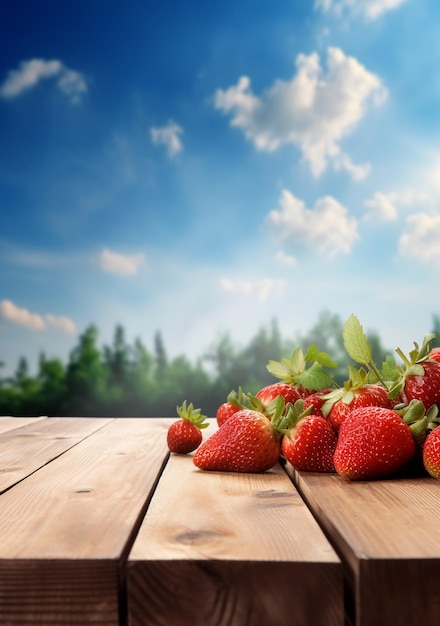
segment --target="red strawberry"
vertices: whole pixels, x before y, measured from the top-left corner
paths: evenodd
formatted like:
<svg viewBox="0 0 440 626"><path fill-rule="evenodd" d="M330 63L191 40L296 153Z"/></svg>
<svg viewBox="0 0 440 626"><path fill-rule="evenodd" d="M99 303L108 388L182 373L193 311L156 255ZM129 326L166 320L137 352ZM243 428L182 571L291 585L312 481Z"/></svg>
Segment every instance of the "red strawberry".
<svg viewBox="0 0 440 626"><path fill-rule="evenodd" d="M229 402L225 402L218 407L216 414L216 418L218 426L222 426L224 422L228 419L235 413L242 409L240 407L235 405Z"/></svg>
<svg viewBox="0 0 440 626"><path fill-rule="evenodd" d="M419 363L419 365L422 369L419 374L407 374L402 394L407 403L414 399L421 400L427 409L434 404L440 405L440 361L427 360Z"/></svg>
<svg viewBox="0 0 440 626"><path fill-rule="evenodd" d="M244 408L256 408L255 406L250 407L250 396L243 393L242 388L238 386L238 391L232 390L227 397L227 401L219 406L216 413L216 418L218 426L220 426L235 413ZM262 409L264 407L257 407Z"/></svg>
<svg viewBox="0 0 440 626"><path fill-rule="evenodd" d="M312 413L314 414L323 416L322 410L321 410L326 400L322 397L334 391L330 388L329 388L314 392L304 398L304 410L309 409L307 408L312 407Z"/></svg>
<svg viewBox="0 0 440 626"><path fill-rule="evenodd" d="M431 342L436 335L432 334L425 335L422 346L419 348L418 344L414 341L414 349L410 351L409 356L405 355L400 348L396 348L396 352L403 361L403 367L396 366L395 370L397 374L393 385L389 392L390 397L395 397L399 394L403 401L408 404L413 400L418 400L422 402L427 410L434 405L440 405L440 363L436 358L430 359L431 352L436 357L436 349L431 349Z"/></svg>
<svg viewBox="0 0 440 626"><path fill-rule="evenodd" d="M314 414L310 414L300 418L297 423L291 429L289 434L283 437L281 447L282 453L295 469L300 470L314 472L334 472L333 456L337 442L337 434L329 421L322 416Z"/></svg>
<svg viewBox="0 0 440 626"><path fill-rule="evenodd" d="M416 446L411 429L395 410L381 407L363 407L355 410L350 413L340 427L337 444L333 459L336 471L344 478L355 480L375 479L385 477L395 472L412 459L415 453Z"/></svg>
<svg viewBox="0 0 440 626"><path fill-rule="evenodd" d="M429 433L424 443L423 450L423 464L427 472L434 478L440 478L440 428L437 427Z"/></svg>
<svg viewBox="0 0 440 626"><path fill-rule="evenodd" d="M429 353L429 359L432 360L440 362L440 347L435 347L434 349L433 347Z"/></svg>
<svg viewBox="0 0 440 626"><path fill-rule="evenodd" d="M285 403L290 403L294 404L298 399L304 398L307 393L304 389L293 385L281 382L273 383L264 387L257 392L255 396L263 404L263 408L267 408L275 400L280 396L284 399Z"/></svg>
<svg viewBox="0 0 440 626"><path fill-rule="evenodd" d="M212 435L202 444L194 454L193 461L196 466L203 470L234 472L263 472L271 468L278 462L280 454L280 444L281 434L270 420L260 412L249 409L242 409L233 415Z"/></svg>
<svg viewBox="0 0 440 626"><path fill-rule="evenodd" d="M167 442L170 452L181 454L187 454L198 448L202 441L202 436L201 429L208 427L209 423L205 421L206 416L200 414L200 409L194 409L193 404L186 405L186 401L179 407L177 407L177 411L181 418L171 424L167 432Z"/></svg>
<svg viewBox="0 0 440 626"><path fill-rule="evenodd" d="M354 410L362 407L377 406L387 408L393 408L393 403L388 396L388 390L380 384L366 384L358 388L353 388L347 393L343 392L341 396L333 405L327 415L328 419L336 430L339 430L342 424L350 413Z"/></svg>

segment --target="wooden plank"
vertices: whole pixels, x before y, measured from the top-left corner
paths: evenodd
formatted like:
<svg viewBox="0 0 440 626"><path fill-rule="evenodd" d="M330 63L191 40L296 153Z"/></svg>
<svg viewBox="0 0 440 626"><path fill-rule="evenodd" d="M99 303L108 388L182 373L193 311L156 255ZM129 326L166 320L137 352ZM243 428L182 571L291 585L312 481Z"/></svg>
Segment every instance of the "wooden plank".
<svg viewBox="0 0 440 626"><path fill-rule="evenodd" d="M45 416L33 417L20 417L4 416L0 416L0 434L4 432L25 426L29 424L32 424L45 419L49 419Z"/></svg>
<svg viewBox="0 0 440 626"><path fill-rule="evenodd" d="M167 465L130 554L127 566L127 577L129 626L217 626L224 625L281 626L294 623L298 626L330 626L343 624L342 572L339 560L288 478L279 466L264 474L236 474L198 471L194 466L191 457L172 455Z"/></svg>
<svg viewBox="0 0 440 626"><path fill-rule="evenodd" d="M358 626L412 626L418 623L428 626L438 626L440 611L440 595L437 590L440 577L440 535L438 531L440 516L440 482L427 477L407 478L396 478L377 481L349 482L336 475L312 474L297 472L288 466L291 475L298 488L332 541L347 567L347 583L353 595L354 613L352 620Z"/></svg>
<svg viewBox="0 0 440 626"><path fill-rule="evenodd" d="M0 434L0 493L26 477L67 450L92 433L102 427L111 420L101 418L49 418L41 420L34 420L19 429L11 429Z"/></svg>
<svg viewBox="0 0 440 626"><path fill-rule="evenodd" d="M113 420L0 496L0 624L19 626L82 626L90 623L108 626L119 626L120 597L124 584L124 561L146 508L150 494L168 454L166 443L167 420L138 419Z"/></svg>

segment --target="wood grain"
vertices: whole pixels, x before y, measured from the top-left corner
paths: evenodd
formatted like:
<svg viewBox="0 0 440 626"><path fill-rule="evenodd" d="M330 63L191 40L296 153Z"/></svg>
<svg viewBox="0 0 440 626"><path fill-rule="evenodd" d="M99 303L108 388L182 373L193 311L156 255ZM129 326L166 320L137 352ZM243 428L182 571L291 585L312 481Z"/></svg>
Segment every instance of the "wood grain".
<svg viewBox="0 0 440 626"><path fill-rule="evenodd" d="M291 466L287 466L291 476L347 566L347 581L353 593L355 612L354 619L357 626L412 626L419 623L425 626L438 626L440 617L440 595L437 590L440 577L440 482L427 477L407 478L396 478L377 481L349 482L335 475L311 474L294 471Z"/></svg>
<svg viewBox="0 0 440 626"><path fill-rule="evenodd" d="M7 431L11 430L16 429L29 424L33 424L37 422L48 418L44 416L34 417L20 417L4 416L0 416L0 434Z"/></svg>
<svg viewBox="0 0 440 626"><path fill-rule="evenodd" d="M111 626L119 625L119 600L124 588L124 561L146 508L152 490L168 455L166 444L167 420L143 419L116 419L103 422L103 426L0 496L0 623L16 626L105 624ZM79 418L76 423L79 429L83 418Z"/></svg>
<svg viewBox="0 0 440 626"><path fill-rule="evenodd" d="M215 626L219 625L280 626L294 623L298 626L330 626L343 623L342 589L342 572L339 560L284 472L278 466L265 474L234 474L200 471L194 467L191 457L172 455L156 491L129 557L127 569L129 625Z"/></svg>
<svg viewBox="0 0 440 626"><path fill-rule="evenodd" d="M47 418L40 420L33 417L31 421L19 428L11 428L0 435L0 493L26 477L64 452L95 431L102 427L111 420L98 418L91 419L83 418Z"/></svg>

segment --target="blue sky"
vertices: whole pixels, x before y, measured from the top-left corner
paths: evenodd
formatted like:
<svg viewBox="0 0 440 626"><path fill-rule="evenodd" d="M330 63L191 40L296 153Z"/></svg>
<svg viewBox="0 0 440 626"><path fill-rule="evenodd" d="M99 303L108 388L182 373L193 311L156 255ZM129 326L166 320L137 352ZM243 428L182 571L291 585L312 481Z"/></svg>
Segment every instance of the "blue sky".
<svg viewBox="0 0 440 626"><path fill-rule="evenodd" d="M378 330L386 347L408 349L432 328L433 314L440 314L439 280L440 260L440 6L436 0L409 0L225 1L217 6L200 1L73 0L39 3L25 0L4 5L0 22L0 208L0 343L4 372L13 372L21 355L34 365L40 352L66 359L79 336L91 322L99 326L101 343L110 343L116 324L124 324L129 342L138 336L151 349L155 332L160 329L169 355L200 356L226 331L240 347L276 317L284 337L308 332L324 309L346 318L354 312L366 328Z"/></svg>

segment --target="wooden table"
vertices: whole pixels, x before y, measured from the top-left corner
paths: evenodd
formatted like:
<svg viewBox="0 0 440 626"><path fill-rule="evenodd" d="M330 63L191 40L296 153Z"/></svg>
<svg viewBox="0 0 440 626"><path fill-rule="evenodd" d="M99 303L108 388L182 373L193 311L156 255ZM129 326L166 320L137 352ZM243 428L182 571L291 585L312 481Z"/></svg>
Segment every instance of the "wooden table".
<svg viewBox="0 0 440 626"><path fill-rule="evenodd" d="M0 626L70 625L133 626L340 626L351 623L360 626L438 625L440 621L439 563L440 483L432 479L348 483L336 476L298 473L289 466L279 466L261 475L202 472L194 467L190 456L168 455L165 432L173 419L5 418L0 418Z"/></svg>

